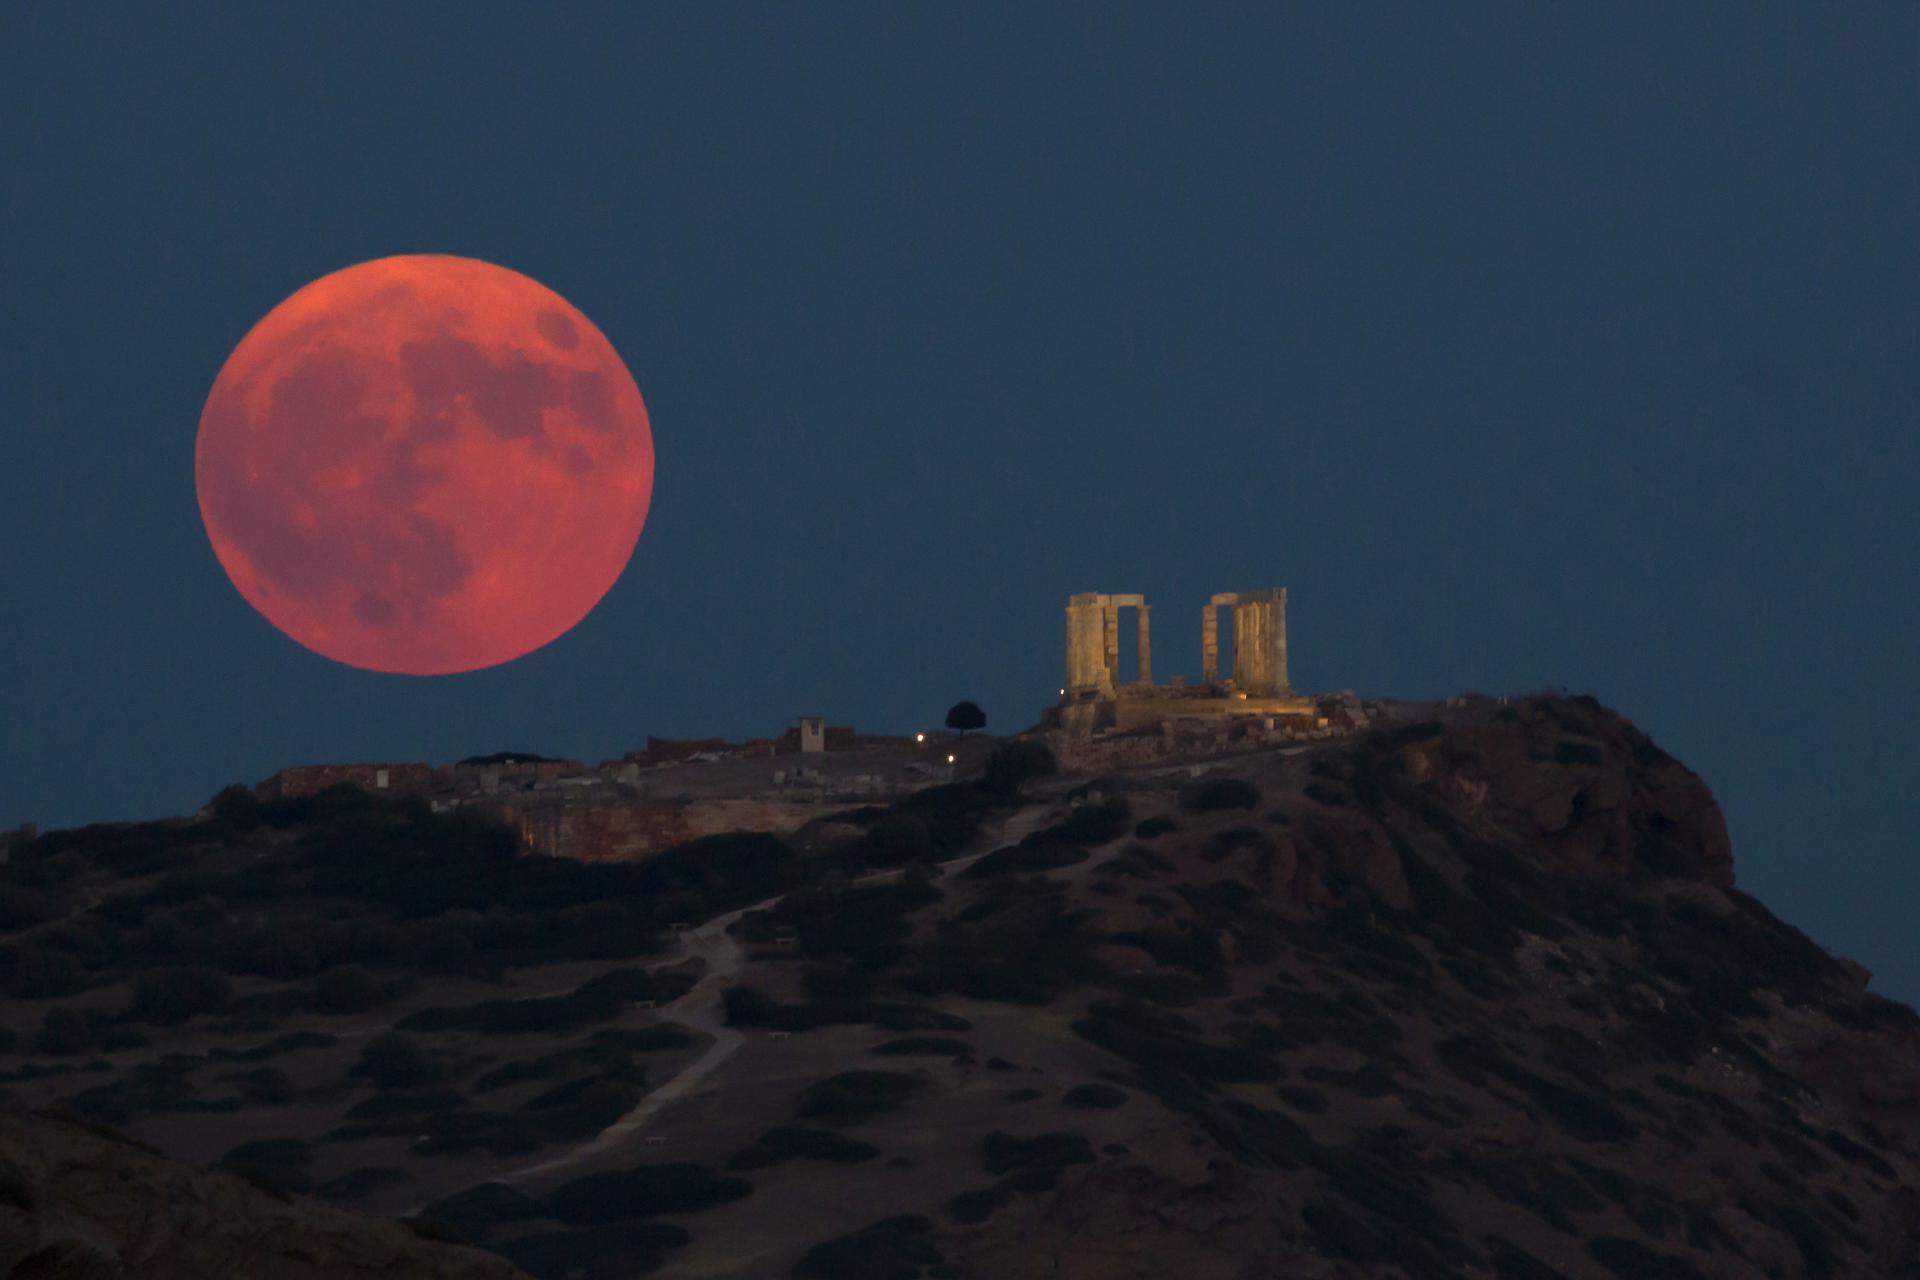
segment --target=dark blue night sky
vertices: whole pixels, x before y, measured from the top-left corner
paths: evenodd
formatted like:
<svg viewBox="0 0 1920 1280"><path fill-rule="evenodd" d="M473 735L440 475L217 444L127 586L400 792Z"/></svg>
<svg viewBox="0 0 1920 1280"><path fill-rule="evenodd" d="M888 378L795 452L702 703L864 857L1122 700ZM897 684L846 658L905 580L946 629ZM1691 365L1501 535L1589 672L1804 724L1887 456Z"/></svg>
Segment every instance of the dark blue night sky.
<svg viewBox="0 0 1920 1280"><path fill-rule="evenodd" d="M1406 698L1567 685L1619 708L1709 779L1729 814L1741 884L1904 998L1920 996L1915 839L1920 434L1920 12L1908 5L1343 5L1185 20L1177 7L456 6L13 6L0 25L0 826L174 814L285 764L338 759L444 759L510 747L600 760L657 736L770 734L804 711L873 729L912 730L972 696L1002 730L1026 726L1059 685L1063 599L1073 590L1143 591L1154 604L1157 672L1198 674L1197 605L1212 591L1289 586L1296 684ZM408 251L468 254L527 272L580 306L623 353L651 407L659 463L652 515L628 573L577 631L519 663L452 679L387 678L331 664L286 640L242 602L210 553L193 496L193 435L211 379L247 327L299 285L351 262Z"/></svg>

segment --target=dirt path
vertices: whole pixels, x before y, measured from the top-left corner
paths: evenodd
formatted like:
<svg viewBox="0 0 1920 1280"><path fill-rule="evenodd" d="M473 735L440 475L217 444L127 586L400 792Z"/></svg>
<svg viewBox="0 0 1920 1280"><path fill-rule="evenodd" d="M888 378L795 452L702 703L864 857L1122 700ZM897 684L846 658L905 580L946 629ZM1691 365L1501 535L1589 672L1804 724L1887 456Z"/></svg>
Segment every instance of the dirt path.
<svg viewBox="0 0 1920 1280"><path fill-rule="evenodd" d="M646 1095L635 1107L585 1143L564 1154L496 1176L493 1180L511 1185L559 1173L626 1144L660 1111L690 1094L745 1043L746 1035L726 1024L721 994L743 963L744 951L727 930L743 916L772 907L784 893L713 919L683 935L686 955L698 955L707 962L707 971L689 992L654 1011L660 1019L694 1027L715 1037L705 1053ZM1047 802L1022 807L1003 821L988 849L938 864L943 882L987 855L1017 842L1044 824L1052 806ZM886 870L862 877L856 884L877 882L902 874L899 870Z"/></svg>
<svg viewBox="0 0 1920 1280"><path fill-rule="evenodd" d="M698 1029L713 1036L713 1044L700 1056L667 1081L647 1093L636 1106L590 1140L563 1155L497 1176L496 1181L513 1184L567 1169L626 1142L660 1110L688 1094L741 1047L746 1037L725 1023L722 992L741 966L745 952L726 930L744 915L771 907L782 894L720 916L684 934L685 956L700 956L708 964L705 974L681 997L655 1009L656 1017Z"/></svg>

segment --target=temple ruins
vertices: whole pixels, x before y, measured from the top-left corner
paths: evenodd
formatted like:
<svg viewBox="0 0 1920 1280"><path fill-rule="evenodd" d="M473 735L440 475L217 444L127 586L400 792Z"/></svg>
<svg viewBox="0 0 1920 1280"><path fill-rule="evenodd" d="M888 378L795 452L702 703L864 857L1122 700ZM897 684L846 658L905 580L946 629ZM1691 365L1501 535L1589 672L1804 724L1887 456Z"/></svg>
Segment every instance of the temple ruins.
<svg viewBox="0 0 1920 1280"><path fill-rule="evenodd" d="M1066 680L1057 706L1046 710L1044 724L1076 733L1147 728L1173 720L1247 716L1264 718L1314 716L1313 700L1295 695L1289 683L1285 592L1282 588L1213 594L1201 608L1202 681L1195 686L1178 679L1160 686L1152 681L1151 609L1140 594L1081 593L1070 596L1066 609ZM1121 616L1122 609L1133 609L1137 628L1136 678L1124 681L1120 668ZM1232 674L1223 679L1219 670L1219 618L1222 609L1232 611Z"/></svg>

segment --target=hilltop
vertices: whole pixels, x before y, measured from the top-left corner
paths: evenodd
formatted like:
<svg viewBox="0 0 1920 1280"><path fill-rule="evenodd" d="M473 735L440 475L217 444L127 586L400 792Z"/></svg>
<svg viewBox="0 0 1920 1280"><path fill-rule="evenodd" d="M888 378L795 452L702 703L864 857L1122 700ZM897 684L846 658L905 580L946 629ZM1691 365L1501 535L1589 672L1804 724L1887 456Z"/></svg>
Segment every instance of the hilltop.
<svg viewBox="0 0 1920 1280"><path fill-rule="evenodd" d="M49 833L15 847L0 894L8 1102L69 1107L188 1162L217 1162L302 1205L311 1196L495 1250L535 1276L1114 1277L1752 1277L1920 1276L1920 1018L1737 888L1727 831L1707 785L1630 724L1587 698L1541 697L1378 717L1349 736L1140 764L1124 748L1080 753L1070 774L1030 741L979 747L954 780L821 817L788 834L713 835L632 864L526 857L497 821L346 789L249 804L231 798L200 820Z"/></svg>

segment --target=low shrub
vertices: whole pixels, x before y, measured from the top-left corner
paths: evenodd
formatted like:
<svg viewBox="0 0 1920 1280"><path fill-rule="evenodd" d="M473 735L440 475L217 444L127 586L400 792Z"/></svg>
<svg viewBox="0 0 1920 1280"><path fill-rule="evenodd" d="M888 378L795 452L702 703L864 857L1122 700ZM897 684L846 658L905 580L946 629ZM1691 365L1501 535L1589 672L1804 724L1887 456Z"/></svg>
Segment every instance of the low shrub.
<svg viewBox="0 0 1920 1280"><path fill-rule="evenodd" d="M774 1166L795 1158L807 1158L842 1164L862 1163L878 1156L879 1149L870 1144L825 1130L797 1125L784 1125L771 1129L760 1135L753 1145L738 1153L729 1160L727 1168L744 1170Z"/></svg>
<svg viewBox="0 0 1920 1280"><path fill-rule="evenodd" d="M922 789L894 803L893 812L918 818L926 826L935 860L943 860L957 856L978 833L985 817L1001 802L999 798L982 788L969 783L955 783Z"/></svg>
<svg viewBox="0 0 1920 1280"><path fill-rule="evenodd" d="M457 1110L463 1101L460 1094L447 1088L412 1091L398 1091L380 1094L357 1103L346 1112L346 1119L362 1121L390 1120L399 1117L448 1113Z"/></svg>
<svg viewBox="0 0 1920 1280"><path fill-rule="evenodd" d="M94 1049L98 1041L98 1030L94 1021L75 1009L60 1007L49 1010L43 1018L42 1026L33 1043L33 1052L53 1056L69 1056Z"/></svg>
<svg viewBox="0 0 1920 1280"><path fill-rule="evenodd" d="M1098 1082L1083 1084L1068 1091L1061 1099L1062 1105L1072 1109L1114 1109L1122 1106L1128 1101L1128 1095L1123 1091L1111 1085Z"/></svg>
<svg viewBox="0 0 1920 1280"><path fill-rule="evenodd" d="M319 1185L316 1190L319 1195L331 1200L351 1200L363 1198L382 1188L409 1180L410 1175L399 1168L364 1166L359 1167Z"/></svg>
<svg viewBox="0 0 1920 1280"><path fill-rule="evenodd" d="M384 1089L402 1089L418 1087L436 1082L442 1074L440 1067L413 1038L398 1032L387 1032L376 1037L367 1044L351 1074L369 1078L378 1087Z"/></svg>
<svg viewBox="0 0 1920 1280"><path fill-rule="evenodd" d="M1113 796L1101 802L1081 805L1070 812L1067 818L1040 835L1051 834L1056 840L1089 845L1104 844L1127 833L1131 817L1131 808L1124 796Z"/></svg>
<svg viewBox="0 0 1920 1280"><path fill-rule="evenodd" d="M1569 739L1561 739L1556 744L1553 757L1555 763L1562 765L1586 765L1597 766L1603 763L1603 755L1597 746Z"/></svg>
<svg viewBox="0 0 1920 1280"><path fill-rule="evenodd" d="M696 1037L684 1027L671 1023L661 1023L639 1028L608 1028L593 1032L589 1038L592 1044L638 1053L661 1051L680 1047L693 1043Z"/></svg>
<svg viewBox="0 0 1920 1280"><path fill-rule="evenodd" d="M926 996L955 992L969 998L1023 1004L1046 1004L1070 986L1108 981L1112 975L1094 952L1104 940L1087 927L1092 913L1070 907L1062 894L1047 892L1045 885L1029 883L988 892L982 899L1004 900L1003 904L982 918L963 912L943 924L915 950L915 969L896 980L907 989Z"/></svg>
<svg viewBox="0 0 1920 1280"><path fill-rule="evenodd" d="M558 1187L545 1201L546 1215L568 1223L601 1223L668 1213L693 1212L736 1200L750 1194L752 1187L745 1179L715 1176L704 1167L694 1163L669 1163L587 1175Z"/></svg>
<svg viewBox="0 0 1920 1280"><path fill-rule="evenodd" d="M1086 1136L1073 1131L1057 1131L1023 1139L1001 1132L990 1133L982 1142L983 1164L988 1172L999 1174L1038 1168L1059 1169L1070 1165L1093 1163L1095 1158Z"/></svg>
<svg viewBox="0 0 1920 1280"><path fill-rule="evenodd" d="M1060 1170L1069 1165L1093 1161L1091 1149L1081 1135L1064 1133L1043 1135L1027 1141L996 1133L985 1139L985 1159L989 1171L1009 1173L996 1184L957 1195L947 1202L948 1211L962 1224L979 1223L1019 1194L1033 1194L1051 1189L1056 1184Z"/></svg>
<svg viewBox="0 0 1920 1280"><path fill-rule="evenodd" d="M222 1060L263 1061L288 1053L310 1049L330 1047L338 1042L338 1037L321 1032L302 1031L286 1034L264 1043L243 1050L215 1049L210 1052L211 1057Z"/></svg>
<svg viewBox="0 0 1920 1280"><path fill-rule="evenodd" d="M577 1079L547 1091L527 1101L522 1107L523 1111L585 1110L607 1116L609 1123L627 1110L638 1100L644 1080L609 1080L599 1076L590 1076Z"/></svg>
<svg viewBox="0 0 1920 1280"><path fill-rule="evenodd" d="M928 859L932 853L932 841L925 823L912 815L891 814L876 821L856 845L856 856L861 863L875 867L894 867Z"/></svg>
<svg viewBox="0 0 1920 1280"><path fill-rule="evenodd" d="M789 893L769 914L768 923L793 927L801 954L814 958L845 957L861 964L911 932L910 915L942 897L940 891L923 880L907 879L835 889L809 889Z"/></svg>
<svg viewBox="0 0 1920 1280"><path fill-rule="evenodd" d="M483 1239L496 1225L542 1216L543 1210L540 1201L497 1181L476 1185L454 1195L435 1201L422 1210L423 1216L449 1224L470 1239Z"/></svg>
<svg viewBox="0 0 1920 1280"><path fill-rule="evenodd" d="M486 1092L555 1076L564 1070L571 1055L563 1053L535 1059L522 1059L510 1061L484 1073L475 1080L474 1087L478 1092Z"/></svg>
<svg viewBox="0 0 1920 1280"><path fill-rule="evenodd" d="M964 1031L971 1028L966 1020L937 1009L915 1005L871 1001L854 997L815 999L803 1004L788 1004L775 1001L754 987L740 986L726 989L721 996L729 1026L758 1027L789 1031L806 1031L825 1026L869 1024L895 1031L931 1030L936 1031Z"/></svg>
<svg viewBox="0 0 1920 1280"><path fill-rule="evenodd" d="M1369 1062L1353 1070L1318 1067L1305 1068L1300 1074L1306 1079L1321 1084L1333 1085L1356 1096L1370 1099L1382 1097L1397 1090L1398 1085L1391 1072L1377 1062Z"/></svg>
<svg viewBox="0 0 1920 1280"><path fill-rule="evenodd" d="M922 1275L942 1273L946 1261L932 1238L932 1223L922 1216L903 1216L880 1221L858 1232L815 1245L800 1260L792 1274L799 1280L921 1280Z"/></svg>
<svg viewBox="0 0 1920 1280"><path fill-rule="evenodd" d="M1075 844L1030 836L1018 844L997 850L982 857L961 874L970 879L983 879L999 875L1036 873L1057 869L1086 861L1090 855L1086 849ZM1035 833L1041 837L1048 833Z"/></svg>
<svg viewBox="0 0 1920 1280"><path fill-rule="evenodd" d="M308 1167L312 1154L310 1144L296 1139L265 1139L246 1142L230 1150L220 1160L220 1167L246 1178L256 1186L282 1193L304 1193L312 1187Z"/></svg>
<svg viewBox="0 0 1920 1280"><path fill-rule="evenodd" d="M0 885L0 931L13 932L58 918L61 913L60 903L51 895L34 889L16 885Z"/></svg>
<svg viewBox="0 0 1920 1280"><path fill-rule="evenodd" d="M244 1099L258 1105L281 1106L290 1103L293 1097L291 1081L284 1071L271 1067L262 1067L224 1077L225 1081L237 1085Z"/></svg>
<svg viewBox="0 0 1920 1280"><path fill-rule="evenodd" d="M1179 1074L1199 1084L1269 1082L1282 1078L1283 1068L1265 1053L1246 1046L1214 1044L1200 1039L1191 1024L1173 1014L1144 1005L1103 1003L1094 1005L1089 1016L1073 1023L1073 1030L1083 1038L1153 1073L1156 1079L1164 1079L1167 1072Z"/></svg>
<svg viewBox="0 0 1920 1280"><path fill-rule="evenodd" d="M959 1193L948 1200L946 1207L955 1220L962 1225L973 1225L984 1221L998 1209L1011 1201L1015 1193L1014 1188L1003 1182L990 1187Z"/></svg>
<svg viewBox="0 0 1920 1280"><path fill-rule="evenodd" d="M1893 1167L1868 1147L1835 1130L1829 1130L1822 1139L1836 1154L1865 1167L1878 1176L1890 1182L1897 1181L1899 1176Z"/></svg>
<svg viewBox="0 0 1920 1280"><path fill-rule="evenodd" d="M178 1025L197 1015L222 1010L231 999L232 984L225 974L202 964L164 969L145 975L138 980L129 1017L164 1026Z"/></svg>
<svg viewBox="0 0 1920 1280"><path fill-rule="evenodd" d="M1252 809L1259 804L1261 797L1260 789L1249 781L1230 777L1209 777L1196 780L1180 788L1177 798L1180 809L1188 813L1214 812L1235 809Z"/></svg>
<svg viewBox="0 0 1920 1280"><path fill-rule="evenodd" d="M85 970L80 961L70 952L27 942L0 951L0 972L4 972L6 993L20 1000L55 998L76 993L86 985Z"/></svg>
<svg viewBox="0 0 1920 1280"><path fill-rule="evenodd" d="M685 1229L671 1224L648 1222L619 1222L579 1229L522 1236L492 1247L494 1251L535 1277L565 1277L569 1280L626 1280L651 1273L665 1264L668 1251L683 1246L693 1238Z"/></svg>
<svg viewBox="0 0 1920 1280"><path fill-rule="evenodd" d="M1625 1280L1704 1280L1702 1274L1683 1258L1670 1254L1659 1253L1635 1241L1619 1237L1601 1236L1588 1241L1588 1254L1612 1274Z"/></svg>
<svg viewBox="0 0 1920 1280"><path fill-rule="evenodd" d="M899 1038L874 1046L869 1052L879 1055L892 1056L944 1056L949 1057L972 1053L972 1047L968 1042L950 1037L928 1036L912 1036Z"/></svg>
<svg viewBox="0 0 1920 1280"><path fill-rule="evenodd" d="M981 787L996 796L1009 797L1017 795L1027 783L1041 777L1052 776L1058 772L1057 762L1050 748L1043 742L1033 739L1017 739L999 746L989 755L981 780Z"/></svg>
<svg viewBox="0 0 1920 1280"><path fill-rule="evenodd" d="M689 985L684 977L657 978L642 968L614 970L588 981L566 995L488 1001L462 1006L436 1007L414 1011L395 1025L404 1030L473 1030L492 1035L548 1033L565 1031L615 1017L636 1000L674 998Z"/></svg>
<svg viewBox="0 0 1920 1280"><path fill-rule="evenodd" d="M1434 1045L1437 1058L1449 1071L1471 1085L1480 1086L1489 1075L1518 1088L1569 1136L1587 1142L1619 1142L1633 1137L1638 1127L1621 1115L1601 1093L1579 1090L1541 1076L1509 1059L1497 1043L1468 1037L1454 1037Z"/></svg>
<svg viewBox="0 0 1920 1280"><path fill-rule="evenodd" d="M336 1015L359 1013L375 1008L387 999L387 990L383 983L365 968L346 964L322 972L316 980L312 1003L317 1012Z"/></svg>
<svg viewBox="0 0 1920 1280"><path fill-rule="evenodd" d="M468 1245L472 1243L467 1236L452 1225L424 1215L417 1215L398 1219L399 1224L419 1239L433 1243L457 1245Z"/></svg>
<svg viewBox="0 0 1920 1280"><path fill-rule="evenodd" d="M1264 833L1252 827L1239 826L1226 829L1212 834L1201 848L1201 856L1210 863L1218 863L1240 849L1250 849L1256 852L1271 851L1274 847L1272 840Z"/></svg>
<svg viewBox="0 0 1920 1280"><path fill-rule="evenodd" d="M927 1087L925 1078L917 1074L899 1072L858 1070L841 1073L808 1086L800 1097L797 1115L804 1119L821 1119L832 1123L849 1124L871 1119L899 1108Z"/></svg>
<svg viewBox="0 0 1920 1280"><path fill-rule="evenodd" d="M1104 861L1096 870L1095 874L1104 877L1126 877L1142 879L1156 879L1171 873L1175 865L1144 844L1130 843Z"/></svg>

